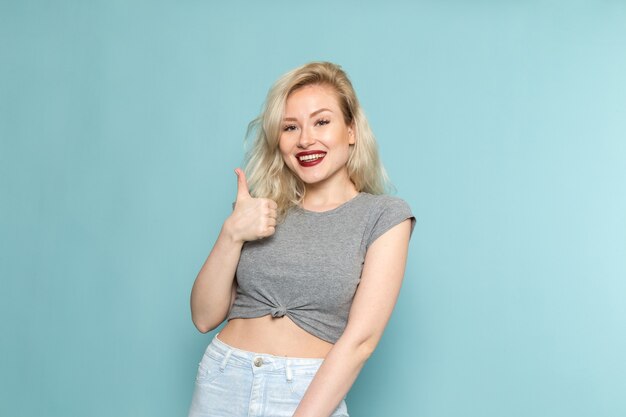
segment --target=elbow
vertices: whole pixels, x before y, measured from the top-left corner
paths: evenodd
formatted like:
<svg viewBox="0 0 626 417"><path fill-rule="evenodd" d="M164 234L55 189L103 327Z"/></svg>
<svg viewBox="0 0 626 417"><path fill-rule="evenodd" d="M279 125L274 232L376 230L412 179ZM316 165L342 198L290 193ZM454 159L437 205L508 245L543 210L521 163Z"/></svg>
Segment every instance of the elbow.
<svg viewBox="0 0 626 417"><path fill-rule="evenodd" d="M354 358L358 363L364 364L372 355L375 350L376 346L376 341L368 339L358 341L348 342L346 346L349 352L350 357Z"/></svg>
<svg viewBox="0 0 626 417"><path fill-rule="evenodd" d="M197 329L200 333L207 333L212 330L213 330L211 327L203 324L195 323L194 321L194 324Z"/></svg>
<svg viewBox="0 0 626 417"><path fill-rule="evenodd" d="M200 333L206 333L215 329L227 318L228 310L223 310L216 308L198 308L198 306L194 304L192 299L191 308L191 318L194 325Z"/></svg>
<svg viewBox="0 0 626 417"><path fill-rule="evenodd" d="M372 340L367 340L361 343L360 343L357 349L357 354L360 359L364 362L365 362L371 357L375 350L376 346L376 342Z"/></svg>
<svg viewBox="0 0 626 417"><path fill-rule="evenodd" d="M216 322L207 320L203 320L192 315L192 321L194 325L200 333L207 333L213 330L218 327L221 322Z"/></svg>
<svg viewBox="0 0 626 417"><path fill-rule="evenodd" d="M346 353L359 362L364 364L373 354L379 342L381 334L377 332L365 331L359 331L354 328L346 330L335 346L341 345L340 351L346 349Z"/></svg>

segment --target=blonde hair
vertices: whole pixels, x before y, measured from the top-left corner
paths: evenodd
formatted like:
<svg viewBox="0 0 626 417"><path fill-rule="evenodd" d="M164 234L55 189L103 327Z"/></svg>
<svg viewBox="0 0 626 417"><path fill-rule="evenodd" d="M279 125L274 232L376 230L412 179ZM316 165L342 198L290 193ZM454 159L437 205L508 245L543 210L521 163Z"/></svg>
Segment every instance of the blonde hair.
<svg viewBox="0 0 626 417"><path fill-rule="evenodd" d="M248 125L247 137L254 137L252 145L246 155L246 164L245 168L251 193L255 197L269 198L277 203L280 220L288 209L301 203L305 192L305 185L285 164L279 150L279 143L284 109L288 96L299 88L310 85L322 85L331 87L335 91L346 125L354 128L355 144L350 146L350 153L347 163L349 177L358 191L374 194L383 194L390 189L390 183L379 157L376 141L347 74L338 65L328 62L311 62L288 72L278 79L269 91L261 114Z"/></svg>

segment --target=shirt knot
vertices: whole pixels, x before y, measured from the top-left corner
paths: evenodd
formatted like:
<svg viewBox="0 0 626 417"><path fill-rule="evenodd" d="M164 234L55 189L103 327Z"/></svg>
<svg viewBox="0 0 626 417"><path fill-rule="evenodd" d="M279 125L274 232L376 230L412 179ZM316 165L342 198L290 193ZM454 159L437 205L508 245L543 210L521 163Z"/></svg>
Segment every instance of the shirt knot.
<svg viewBox="0 0 626 417"><path fill-rule="evenodd" d="M276 318L280 318L284 316L286 313L286 308L281 306L270 309L272 317Z"/></svg>

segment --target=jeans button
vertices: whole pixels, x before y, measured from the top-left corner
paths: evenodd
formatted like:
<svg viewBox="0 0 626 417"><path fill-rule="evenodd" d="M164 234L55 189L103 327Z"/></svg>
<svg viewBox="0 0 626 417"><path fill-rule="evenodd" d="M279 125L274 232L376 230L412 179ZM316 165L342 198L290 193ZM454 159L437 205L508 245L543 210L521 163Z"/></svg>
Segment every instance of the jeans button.
<svg viewBox="0 0 626 417"><path fill-rule="evenodd" d="M261 367L263 363L263 359L260 357L258 357L254 359L254 365L257 367Z"/></svg>

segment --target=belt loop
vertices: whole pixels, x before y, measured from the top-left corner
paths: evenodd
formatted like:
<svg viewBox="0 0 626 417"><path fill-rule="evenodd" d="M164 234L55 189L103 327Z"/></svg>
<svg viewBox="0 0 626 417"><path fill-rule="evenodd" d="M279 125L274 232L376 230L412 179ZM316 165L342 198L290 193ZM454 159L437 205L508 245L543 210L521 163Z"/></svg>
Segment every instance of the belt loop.
<svg viewBox="0 0 626 417"><path fill-rule="evenodd" d="M220 366L220 371L223 372L232 353L232 349L228 349Z"/></svg>
<svg viewBox="0 0 626 417"><path fill-rule="evenodd" d="M286 378L288 382L291 382L292 380L293 375L292 374L291 363L290 359L287 359L286 362Z"/></svg>

